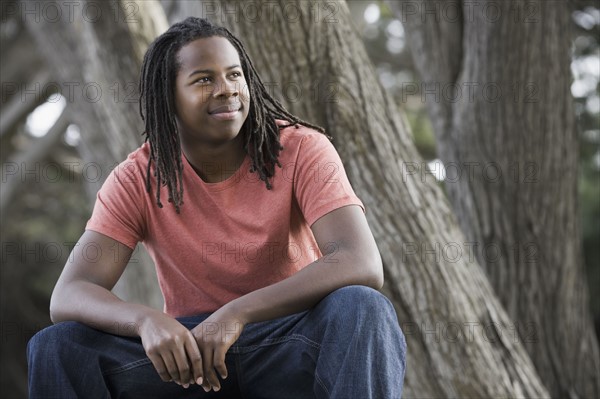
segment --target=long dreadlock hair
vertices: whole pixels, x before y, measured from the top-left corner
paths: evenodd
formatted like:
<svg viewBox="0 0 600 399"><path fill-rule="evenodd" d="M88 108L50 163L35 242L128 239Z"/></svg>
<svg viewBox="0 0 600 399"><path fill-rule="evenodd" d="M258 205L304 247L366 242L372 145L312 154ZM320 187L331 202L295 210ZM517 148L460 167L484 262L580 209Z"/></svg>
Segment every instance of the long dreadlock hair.
<svg viewBox="0 0 600 399"><path fill-rule="evenodd" d="M187 44L197 39L217 36L226 38L237 50L249 90L251 102L248 115L238 134L242 134L244 149L250 156L252 161L251 172L256 172L269 191L272 187L270 179L275 175L275 165L281 167L278 158L282 148L279 138L279 129L294 125L298 128L298 123L324 133L326 129L304 121L288 112L281 103L270 96L254 67L241 42L226 28L216 25L202 18L190 17L173 25L150 45L144 57L140 79L140 114L145 123L145 141L149 142L150 156L146 172L146 191L151 192L150 173L153 162L156 182L156 204L161 208L160 192L162 186L167 186L169 195L168 201L173 203L178 214L183 203L183 165L181 155L180 139L175 117L176 113L175 100L175 81L180 66L177 57L178 51ZM277 126L275 118L288 120L289 124Z"/></svg>

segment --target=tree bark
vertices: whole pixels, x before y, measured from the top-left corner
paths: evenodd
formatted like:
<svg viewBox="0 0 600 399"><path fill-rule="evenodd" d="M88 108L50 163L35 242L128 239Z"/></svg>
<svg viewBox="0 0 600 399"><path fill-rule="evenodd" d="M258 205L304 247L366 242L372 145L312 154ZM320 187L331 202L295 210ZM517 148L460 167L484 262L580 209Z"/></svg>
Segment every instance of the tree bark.
<svg viewBox="0 0 600 399"><path fill-rule="evenodd" d="M570 85L571 7L567 2L513 1L451 2L411 1L387 2L404 24L415 63L424 80L422 96L426 98L437 139L439 156L447 168L446 187L450 201L467 240L482 248L475 254L511 318L523 329L518 331L544 383L553 397L600 397L600 360L597 340L591 320L583 260L577 209L578 145ZM534 340L525 340L524 333L533 333Z"/></svg>
<svg viewBox="0 0 600 399"><path fill-rule="evenodd" d="M15 198L21 187L25 184L20 173L13 173L14 170L18 170L24 165L31 165L46 158L63 135L68 126L70 119L70 113L68 109L65 109L46 135L39 139L35 139L28 150L18 154L6 162L2 164L1 171L3 178L3 185L0 194L0 219L4 219L11 203Z"/></svg>
<svg viewBox="0 0 600 399"><path fill-rule="evenodd" d="M408 127L401 111L380 85L360 39L353 28L346 5L343 1L315 2L296 1L218 2L184 2L183 12L170 2L171 22L193 15L208 18L227 27L243 41L266 86L295 114L325 127L334 140L354 188L367 207L367 216L384 260L386 277L384 291L395 305L408 342L408 362L405 386L405 397L539 397L548 396L518 336L514 335L513 325L494 294L490 285L474 257L449 255L447 247L462 246L465 241L443 192L432 180L422 180L413 170L423 162L412 143Z"/></svg>
<svg viewBox="0 0 600 399"><path fill-rule="evenodd" d="M159 3L153 1L81 2L76 3L71 19L64 17L57 22L47 18L41 18L37 21L33 18L26 19L27 26L48 61L60 74L63 93L74 110L74 121L81 128L82 144L80 148L85 164L95 174L85 179L92 185L90 203L94 201L96 192L112 168L125 159L127 155L141 144L143 127L137 104L138 78L144 51L148 44L166 28L166 19ZM121 279L114 289L115 293L125 300L143 303L161 309L163 301L158 285L153 265L143 246L138 246ZM65 2L53 2L58 9L64 9ZM30 10L40 1L28 0Z"/></svg>

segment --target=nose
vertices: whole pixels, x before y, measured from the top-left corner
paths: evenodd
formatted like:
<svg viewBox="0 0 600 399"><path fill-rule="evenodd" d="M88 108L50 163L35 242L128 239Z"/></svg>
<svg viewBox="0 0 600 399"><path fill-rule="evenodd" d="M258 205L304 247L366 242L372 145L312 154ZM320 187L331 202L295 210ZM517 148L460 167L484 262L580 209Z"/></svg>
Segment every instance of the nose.
<svg viewBox="0 0 600 399"><path fill-rule="evenodd" d="M215 98L222 97L234 97L239 95L240 87L239 88L240 82L232 81L226 78L223 79L219 79L216 83L214 88L213 95Z"/></svg>

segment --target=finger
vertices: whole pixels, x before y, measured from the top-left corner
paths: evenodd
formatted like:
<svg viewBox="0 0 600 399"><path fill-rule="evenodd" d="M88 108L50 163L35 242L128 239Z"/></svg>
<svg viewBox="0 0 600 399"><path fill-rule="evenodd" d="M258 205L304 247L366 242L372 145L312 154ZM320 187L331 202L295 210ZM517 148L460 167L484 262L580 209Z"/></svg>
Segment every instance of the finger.
<svg viewBox="0 0 600 399"><path fill-rule="evenodd" d="M167 382L171 381L171 377L167 370L166 366L161 356L160 355L152 354L153 355L148 355L148 356L159 375L162 381Z"/></svg>
<svg viewBox="0 0 600 399"><path fill-rule="evenodd" d="M180 379L178 367L176 363L175 359L172 353L170 351L165 353L162 357L164 362L167 369L168 374L170 375L170 379L179 384L180 384Z"/></svg>
<svg viewBox="0 0 600 399"><path fill-rule="evenodd" d="M204 379L208 386L209 391L211 387L216 391L220 390L220 383L214 369L213 362L213 351L210 347L202 352L203 357L203 361Z"/></svg>
<svg viewBox="0 0 600 399"><path fill-rule="evenodd" d="M179 381L186 389L190 382L191 378L190 367L187 355L183 345L179 345L173 350L173 355L177 369L178 369Z"/></svg>
<svg viewBox="0 0 600 399"><path fill-rule="evenodd" d="M185 343L185 348L191 368L192 375L194 382L200 385L203 383L203 379L202 358L197 344L193 335L191 333Z"/></svg>
<svg viewBox="0 0 600 399"><path fill-rule="evenodd" d="M218 372L222 379L226 379L228 374L225 362L226 350L225 345L220 345L216 348L215 348L213 360L214 367Z"/></svg>

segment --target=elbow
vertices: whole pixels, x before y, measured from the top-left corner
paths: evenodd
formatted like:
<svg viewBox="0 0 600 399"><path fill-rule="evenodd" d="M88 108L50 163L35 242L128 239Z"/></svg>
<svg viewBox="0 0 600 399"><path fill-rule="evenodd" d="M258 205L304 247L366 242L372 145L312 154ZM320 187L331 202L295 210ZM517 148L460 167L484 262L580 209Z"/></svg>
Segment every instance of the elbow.
<svg viewBox="0 0 600 399"><path fill-rule="evenodd" d="M374 280L372 284L370 287L375 289L379 291L380 290L381 290L384 284L384 280L383 273L381 273L381 276L377 276Z"/></svg>
<svg viewBox="0 0 600 399"><path fill-rule="evenodd" d="M58 301L57 296L54 292L51 297L49 310L49 314L51 321L55 324L61 321L62 321L60 307Z"/></svg>
<svg viewBox="0 0 600 399"><path fill-rule="evenodd" d="M52 312L52 309L50 312L50 319L53 324L56 324L62 321L62 319L58 316L56 312Z"/></svg>
<svg viewBox="0 0 600 399"><path fill-rule="evenodd" d="M378 259L372 267L374 269L372 273L371 279L371 283L369 286L374 289L379 290L383 287L384 283L384 273L382 261L380 256L378 256Z"/></svg>
<svg viewBox="0 0 600 399"><path fill-rule="evenodd" d="M58 289L58 284L54 290L52 294L50 299L49 314L51 321L55 324L66 320L65 317L65 303L67 303L64 298L64 289Z"/></svg>
<svg viewBox="0 0 600 399"><path fill-rule="evenodd" d="M51 301L49 312L50 319L53 324L56 324L65 321L73 320L67 315L71 314L65 305Z"/></svg>
<svg viewBox="0 0 600 399"><path fill-rule="evenodd" d="M367 257L360 263L359 267L362 271L361 276L362 285L364 285L374 289L379 290L383 287L384 283L384 273L382 260L379 251L374 251L376 252Z"/></svg>

